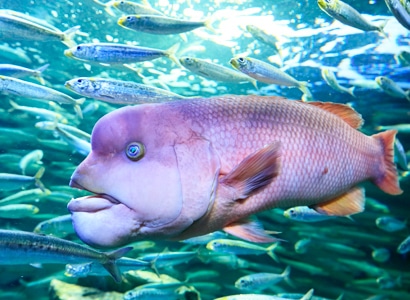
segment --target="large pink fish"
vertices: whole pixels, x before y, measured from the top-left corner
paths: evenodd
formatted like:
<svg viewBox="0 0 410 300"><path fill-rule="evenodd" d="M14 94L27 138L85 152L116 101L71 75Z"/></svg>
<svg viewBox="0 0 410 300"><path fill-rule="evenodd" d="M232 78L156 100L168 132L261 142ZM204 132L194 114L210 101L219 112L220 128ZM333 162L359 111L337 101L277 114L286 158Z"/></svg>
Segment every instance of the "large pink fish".
<svg viewBox="0 0 410 300"><path fill-rule="evenodd" d="M330 103L292 101L276 97L248 96L226 96L206 99L193 99L169 103L149 104L121 108L101 118L94 127L92 134L92 151L72 175L70 185L90 191L96 195L71 200L68 205L77 234L85 243L96 246L117 246L146 238L183 239L221 229L246 240L258 242L274 241L250 215L266 209L299 205L311 205L321 213L331 215L349 215L363 210L364 194L358 183L370 180L388 194L401 194L393 158L393 145L396 131L386 131L369 137L357 130L362 124L361 116L346 105Z"/></svg>

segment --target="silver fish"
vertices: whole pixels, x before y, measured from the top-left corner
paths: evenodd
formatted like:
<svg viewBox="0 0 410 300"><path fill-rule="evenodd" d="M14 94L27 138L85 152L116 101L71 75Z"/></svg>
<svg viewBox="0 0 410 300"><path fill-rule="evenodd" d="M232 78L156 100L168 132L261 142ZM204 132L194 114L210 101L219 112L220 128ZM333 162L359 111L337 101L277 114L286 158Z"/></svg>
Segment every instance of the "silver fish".
<svg viewBox="0 0 410 300"><path fill-rule="evenodd" d="M104 253L76 243L58 238L49 236L45 236L23 231L0 230L0 265L7 265L41 263L60 264L90 262L96 262L102 265L111 275L117 282L121 282L121 275L116 264L117 259L118 259L132 249L132 247L127 247L114 251Z"/></svg>
<svg viewBox="0 0 410 300"><path fill-rule="evenodd" d="M184 97L168 91L150 86L129 81L124 81L111 79L97 78L90 78L82 77L70 80L65 83L65 86L69 89L83 96L89 97L107 102L109 103L130 105L135 104L151 102L165 102L173 100L180 100L186 98Z"/></svg>

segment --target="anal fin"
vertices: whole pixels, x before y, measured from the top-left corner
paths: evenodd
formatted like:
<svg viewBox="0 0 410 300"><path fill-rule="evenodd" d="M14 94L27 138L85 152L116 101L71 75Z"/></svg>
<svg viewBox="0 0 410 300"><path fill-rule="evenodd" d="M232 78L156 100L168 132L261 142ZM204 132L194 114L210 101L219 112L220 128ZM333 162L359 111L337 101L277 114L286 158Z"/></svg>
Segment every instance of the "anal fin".
<svg viewBox="0 0 410 300"><path fill-rule="evenodd" d="M316 211L324 215L335 216L349 216L364 211L365 201L365 196L364 189L360 187L355 187L345 193L329 201L313 206Z"/></svg>
<svg viewBox="0 0 410 300"><path fill-rule="evenodd" d="M223 228L224 231L232 235L251 242L262 243L270 243L274 242L283 241L281 239L275 238L267 234L272 232L264 230L260 222L255 219L257 218L247 218L235 222L228 225Z"/></svg>

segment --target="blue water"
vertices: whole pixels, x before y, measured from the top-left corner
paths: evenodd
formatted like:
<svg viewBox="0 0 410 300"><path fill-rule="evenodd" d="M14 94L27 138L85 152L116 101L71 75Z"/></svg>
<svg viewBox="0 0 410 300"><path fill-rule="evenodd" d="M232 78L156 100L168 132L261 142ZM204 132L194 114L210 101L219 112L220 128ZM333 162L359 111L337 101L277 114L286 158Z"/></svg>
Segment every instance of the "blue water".
<svg viewBox="0 0 410 300"><path fill-rule="evenodd" d="M115 17L108 15L102 6L90 0L72 1L1 0L0 9L9 9L42 19L63 31L77 25L81 25L81 33L75 36L75 43L96 42L133 42L137 45L163 49L179 44L179 53L205 59L229 67L229 59L241 54L275 64L300 81L307 81L315 100L351 104L366 120L362 131L373 135L376 126L410 123L410 103L405 99L395 98L374 87L375 76L387 76L406 90L410 88L410 65L401 65L396 58L400 51L410 51L410 33L396 21L383 1L348 2L374 23L388 22L385 28L387 38L376 32L362 32L335 21L319 9L315 1L170 1L149 2L153 7L170 16L189 19L215 18L214 25L216 33L202 27L182 35L153 35L124 29L116 24L121 13L117 11ZM402 173L401 188L405 191L402 195L394 197L385 194L370 184L366 184L366 195L389 207L389 214L368 206L365 212L354 216L352 220L344 218L309 224L294 222L283 217L280 211L263 212L258 216L267 230L281 231L280 237L288 242L281 243L277 253L277 257L310 264L328 271L327 275L313 274L293 266L289 283L283 282L259 293L273 295L280 293L305 293L313 287L315 296L333 299L344 293L343 299L365 299L378 295L383 299L410 299L410 262L408 256L397 254L396 248L409 234L409 228L393 233L385 232L375 226L375 218L388 215L404 221L409 217L409 177ZM79 98L63 86L66 81L76 77L106 77L166 87L179 95L208 97L226 94L239 94L279 95L292 99L300 99L302 94L298 89L258 83L259 89L255 89L250 83L228 84L205 79L177 66L166 58L134 65L141 75L126 69L85 63L64 56L65 45L59 42L43 42L5 38L0 35L0 64L14 64L34 69L46 64L51 64L43 74L47 86ZM32 231L38 223L54 216L68 214L66 204L72 198L83 196L83 192L67 187L74 168L86 157L67 144L59 144L56 148L41 141L61 141L57 133L36 129L34 124L42 119L17 110L11 111L10 99L21 105L53 109L48 103L0 93L0 173L22 174L18 164L22 156L35 149L41 149L44 153L41 165L35 165L28 169L28 175L32 175L42 166L46 169L42 181L49 190L60 194L60 201L50 201L30 199L27 203L35 204L41 210L36 215L18 219L5 217L0 219L0 228ZM32 297L39 299L48 299L49 281L34 287L25 287L23 283L39 280L60 272L58 279L83 286L95 287L105 291L125 292L142 283L129 282L116 285L107 277L70 278L63 275L64 266L9 266L1 265L0 298L6 299ZM267 255L256 256L238 256L250 263L249 267L228 266L215 262L206 263L198 258L171 269L161 269L160 273L167 274L183 281L187 272L202 270L216 270L220 275L207 281L216 285L205 289L197 288L204 300L241 293L233 284L239 277L255 272L282 272L287 264L275 262ZM69 105L63 105L58 111L67 119L69 124L89 133L98 119L118 106L87 98L82 108L98 103L98 108L79 119ZM401 283L387 289L380 287L373 276L360 269L343 265L338 258L345 258L367 263L383 270L394 280L400 277ZM255 24L276 35L280 43L281 57L270 47L254 39L245 29L246 24ZM356 85L355 97L335 91L324 82L319 69L324 66L332 67L341 85L348 86ZM133 252L133 258L145 252L179 251L199 248L176 242L157 241L154 247ZM364 258L328 250L324 251L321 244L327 242L339 243L365 252ZM318 234L306 254L296 254L293 246L299 239ZM384 263L374 261L371 257L372 247L385 247L391 252L391 259ZM406 149L410 149L409 133L399 133L398 138ZM13 194L18 191L0 191L0 199ZM72 233L65 238L81 242ZM38 84L34 77L23 78ZM353 236L353 233L364 234L368 237Z"/></svg>

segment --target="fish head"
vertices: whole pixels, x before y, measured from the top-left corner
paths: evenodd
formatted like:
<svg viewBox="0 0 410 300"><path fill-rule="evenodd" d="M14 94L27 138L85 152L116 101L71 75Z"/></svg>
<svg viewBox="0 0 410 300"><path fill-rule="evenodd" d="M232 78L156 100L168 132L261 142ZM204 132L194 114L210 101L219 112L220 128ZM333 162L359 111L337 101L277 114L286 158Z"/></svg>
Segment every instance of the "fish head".
<svg viewBox="0 0 410 300"><path fill-rule="evenodd" d="M128 15L119 18L117 24L123 27L130 27L137 26L141 23L143 22L143 18L139 15Z"/></svg>
<svg viewBox="0 0 410 300"><path fill-rule="evenodd" d="M317 2L319 7L323 10L330 9L334 9L337 4L338 0L318 0Z"/></svg>
<svg viewBox="0 0 410 300"><path fill-rule="evenodd" d="M230 64L236 69L246 74L247 70L250 69L251 65L249 58L242 56L238 56L236 57L235 57L230 60Z"/></svg>
<svg viewBox="0 0 410 300"><path fill-rule="evenodd" d="M70 80L65 83L65 87L73 91L82 95L93 95L94 92L98 89L97 82L91 78L84 78L80 77L82 78L75 78Z"/></svg>
<svg viewBox="0 0 410 300"><path fill-rule="evenodd" d="M178 234L206 213L213 199L218 170L218 164L208 147L203 147L205 142L184 139L189 136L179 130L163 113L155 113L155 103L131 107L124 107L106 115L97 122L92 132L91 151L84 161L78 166L71 178L70 185L93 192L95 195L70 200L68 207L71 213L74 227L78 235L85 243L95 246L109 247L122 245L145 238L168 238ZM182 130L188 130L185 123Z"/></svg>
<svg viewBox="0 0 410 300"><path fill-rule="evenodd" d="M64 51L64 55L70 58L72 58L82 60L88 60L88 58L93 57L93 56L95 52L95 48L93 44L79 44Z"/></svg>

